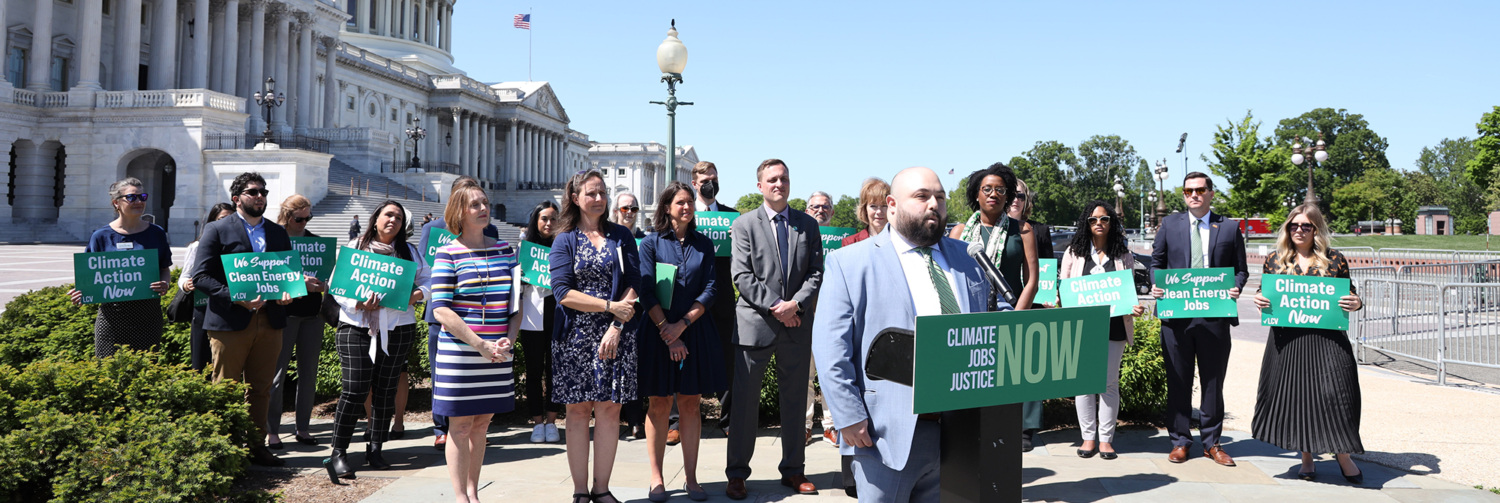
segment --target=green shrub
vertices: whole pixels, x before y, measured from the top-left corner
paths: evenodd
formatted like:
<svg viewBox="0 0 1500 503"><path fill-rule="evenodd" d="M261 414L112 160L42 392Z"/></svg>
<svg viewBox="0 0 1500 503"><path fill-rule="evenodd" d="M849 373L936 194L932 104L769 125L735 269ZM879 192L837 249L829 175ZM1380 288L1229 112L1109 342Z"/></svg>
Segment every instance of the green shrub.
<svg viewBox="0 0 1500 503"><path fill-rule="evenodd" d="M319 355L319 364L316 374L316 395L322 399L338 397L342 389L341 366L336 345L336 330L325 323L323 327L323 346ZM417 331L416 338L408 355L409 386L429 378L432 373L427 360L428 351L427 344L428 324L422 320L423 304L412 306L417 319ZM290 379L299 379L301 374L296 370L296 359L294 355L289 367ZM413 405L409 401L408 410L414 409Z"/></svg>
<svg viewBox="0 0 1500 503"><path fill-rule="evenodd" d="M0 501L171 501L212 499L228 496L231 482L246 469L244 438L251 425L244 400L245 386L237 382L209 383L199 374L178 366L161 364L154 354L123 350L111 358L74 361L41 360L22 367L0 365L0 475Z"/></svg>
<svg viewBox="0 0 1500 503"><path fill-rule="evenodd" d="M1119 421L1165 426L1166 390L1166 376L1160 338L1160 320L1148 314L1137 318L1134 323L1134 344L1126 347L1121 360L1119 387L1120 397ZM1051 429L1077 425L1077 416L1073 396L1047 400L1044 406L1043 429Z"/></svg>
<svg viewBox="0 0 1500 503"><path fill-rule="evenodd" d="M94 322L98 309L95 305L74 306L66 293L73 287L69 285L45 288L18 296L6 305L4 313L0 315L0 365L10 365L18 368L38 359L49 357L73 361L93 358Z"/></svg>

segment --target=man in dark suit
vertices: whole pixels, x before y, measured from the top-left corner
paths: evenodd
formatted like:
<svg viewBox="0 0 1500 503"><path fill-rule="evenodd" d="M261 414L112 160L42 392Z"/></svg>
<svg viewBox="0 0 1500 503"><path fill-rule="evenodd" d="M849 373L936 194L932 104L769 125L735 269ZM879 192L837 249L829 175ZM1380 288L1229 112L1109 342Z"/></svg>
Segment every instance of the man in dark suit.
<svg viewBox="0 0 1500 503"><path fill-rule="evenodd" d="M807 388L801 385L810 371L812 318L823 271L822 241L816 220L804 213L791 210L787 203L790 188L788 168L780 159L767 159L757 169L757 185L764 198L763 205L736 219L732 225L733 247L731 272L740 296L736 305L737 331L735 335L734 397L727 453L727 496L737 500L747 497L745 482L751 472L749 464L754 451L762 377L772 356L776 356L778 383L797 383L780 388L780 407L782 460L779 466L782 484L806 495L817 489L804 475L805 439L801 426Z"/></svg>
<svg viewBox="0 0 1500 503"><path fill-rule="evenodd" d="M718 174L715 163L702 161L694 166L692 173L692 186L697 196L695 202L696 212L739 212L734 208L716 200L719 190ZM735 330L735 303L732 295L720 295L709 309L723 349L724 368L732 370L728 374L729 390L733 389L734 348L733 337ZM716 256L714 266L716 276L715 280L717 285L728 285L732 283L731 260L730 256ZM730 421L731 392L726 390L720 397L720 417L717 427L727 432ZM678 437L675 428L668 433L667 443L674 446Z"/></svg>
<svg viewBox="0 0 1500 503"><path fill-rule="evenodd" d="M266 182L258 173L248 172L235 177L230 188L231 199L236 207L236 213L206 225L200 238L193 278L196 289L208 296L209 302L202 322L210 341L214 382L228 379L246 382L250 387L247 398L251 418L267 418L271 390L282 343L282 330L286 324L284 305L292 302L290 297L268 300L259 298L231 302L222 256L236 253L288 251L292 249L288 235L283 227L263 217L267 204ZM252 463L267 466L281 466L285 464L265 447L266 423L258 419L249 435L249 452Z"/></svg>
<svg viewBox="0 0 1500 503"><path fill-rule="evenodd" d="M1189 425L1192 413L1191 400L1195 359L1201 384L1201 406L1200 434L1205 456L1222 465L1235 466L1234 461L1219 445L1225 412L1223 388L1231 348L1230 327L1238 324L1237 317L1223 318L1181 318L1162 320L1162 344L1168 383L1168 429L1173 445L1168 461L1179 463L1186 461L1193 439ZM1230 291L1231 297L1237 299L1248 278L1245 243L1237 222L1211 212L1210 207L1214 195L1212 180L1203 172L1191 172L1185 178L1182 192L1189 212L1172 214L1164 218L1156 235L1152 255L1152 270L1219 267L1234 268L1235 285ZM1162 298L1163 290L1153 285L1152 296Z"/></svg>

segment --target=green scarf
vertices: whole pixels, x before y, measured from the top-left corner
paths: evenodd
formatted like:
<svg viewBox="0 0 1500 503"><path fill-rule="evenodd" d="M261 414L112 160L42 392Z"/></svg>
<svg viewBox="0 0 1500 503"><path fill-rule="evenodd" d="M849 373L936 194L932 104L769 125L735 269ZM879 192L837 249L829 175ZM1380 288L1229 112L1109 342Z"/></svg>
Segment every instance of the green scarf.
<svg viewBox="0 0 1500 503"><path fill-rule="evenodd" d="M1008 237L1008 230L1010 219L1004 212L1000 221L995 227L996 231L991 232L987 241L983 237L980 221L980 212L975 211L965 223L965 227L959 239L971 243L983 243L985 247L985 252L992 255L992 260L998 269L1002 261L1005 242Z"/></svg>

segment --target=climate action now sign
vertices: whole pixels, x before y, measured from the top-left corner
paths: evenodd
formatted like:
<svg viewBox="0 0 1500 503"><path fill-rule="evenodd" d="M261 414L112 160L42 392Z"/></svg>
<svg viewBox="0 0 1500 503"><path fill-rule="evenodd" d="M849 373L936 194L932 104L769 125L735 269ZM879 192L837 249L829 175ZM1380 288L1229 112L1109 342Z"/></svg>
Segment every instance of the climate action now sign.
<svg viewBox="0 0 1500 503"><path fill-rule="evenodd" d="M714 245L716 257L727 257L732 256L732 242L730 234L732 222L741 215L736 212L710 212L702 211L696 213L695 227L697 231L710 238Z"/></svg>
<svg viewBox="0 0 1500 503"><path fill-rule="evenodd" d="M1286 275L1262 275L1262 293L1270 302L1270 307L1262 311L1262 325L1270 327L1297 327L1348 330L1348 312L1343 310L1338 304L1340 298L1349 294L1350 284L1349 279L1314 276Z"/></svg>
<svg viewBox="0 0 1500 503"><path fill-rule="evenodd" d="M260 298L264 300L279 300L285 292L291 299L307 295L301 258L296 250L291 251L229 254L221 257L229 288L231 301L245 301Z"/></svg>
<svg viewBox="0 0 1500 503"><path fill-rule="evenodd" d="M1189 318L1238 317L1236 301L1229 295L1229 290L1236 285L1233 268L1200 268L1190 269L1156 270L1154 274L1155 285L1165 291L1156 304L1157 316L1162 319Z"/></svg>
<svg viewBox="0 0 1500 503"><path fill-rule="evenodd" d="M336 262L337 250L336 238L310 237L290 237L292 248L299 253L304 273L312 276L322 281L326 281L330 278Z"/></svg>
<svg viewBox="0 0 1500 503"><path fill-rule="evenodd" d="M82 293L81 303L94 304L155 298L159 295L150 288L150 284L160 280L161 271L158 264L158 251L150 249L74 254L75 276L75 288Z"/></svg>
<svg viewBox="0 0 1500 503"><path fill-rule="evenodd" d="M1103 305L1111 307L1111 316L1122 316L1132 313L1137 301L1132 271L1125 270L1063 279L1059 293L1062 305L1070 307Z"/></svg>
<svg viewBox="0 0 1500 503"><path fill-rule="evenodd" d="M409 304L418 266L415 262L345 247L339 252L339 259L329 286L329 294L357 301L367 301L372 293L381 296L380 306L405 312Z"/></svg>
<svg viewBox="0 0 1500 503"><path fill-rule="evenodd" d="M832 250L841 248L843 239L858 232L854 228L842 227L832 227L820 226L819 229L824 250Z"/></svg>
<svg viewBox="0 0 1500 503"><path fill-rule="evenodd" d="M424 251L427 264L431 268L435 263L435 256L438 249L451 243L457 238L457 236L443 228L434 225L429 231L427 238L427 249Z"/></svg>
<svg viewBox="0 0 1500 503"><path fill-rule="evenodd" d="M1033 302L1039 304L1055 304L1057 300L1058 259L1053 258L1038 260L1038 289Z"/></svg>
<svg viewBox="0 0 1500 503"><path fill-rule="evenodd" d="M520 253L520 258L519 262L523 272L522 281L543 288L551 288L550 275L550 247L543 246L538 244L521 240L519 249Z"/></svg>
<svg viewBox="0 0 1500 503"><path fill-rule="evenodd" d="M1104 392L1110 313L1106 306L1084 307L917 317L914 356L914 413L936 412L1098 393Z"/></svg>

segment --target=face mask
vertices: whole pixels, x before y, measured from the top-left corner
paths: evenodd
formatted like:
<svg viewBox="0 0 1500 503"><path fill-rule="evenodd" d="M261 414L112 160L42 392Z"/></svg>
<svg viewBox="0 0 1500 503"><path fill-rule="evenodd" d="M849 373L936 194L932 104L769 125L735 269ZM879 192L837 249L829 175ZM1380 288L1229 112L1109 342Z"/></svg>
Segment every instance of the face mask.
<svg viewBox="0 0 1500 503"><path fill-rule="evenodd" d="M718 184L716 179L708 179L700 184L700 191L705 199L714 199L719 189Z"/></svg>

